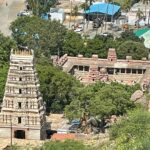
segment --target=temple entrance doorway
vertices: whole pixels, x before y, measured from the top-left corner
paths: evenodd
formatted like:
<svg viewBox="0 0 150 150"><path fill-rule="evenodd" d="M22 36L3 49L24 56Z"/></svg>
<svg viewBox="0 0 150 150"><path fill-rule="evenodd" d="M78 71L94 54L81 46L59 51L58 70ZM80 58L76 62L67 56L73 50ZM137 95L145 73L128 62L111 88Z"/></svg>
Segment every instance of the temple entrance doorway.
<svg viewBox="0 0 150 150"><path fill-rule="evenodd" d="M25 131L23 130L16 130L14 133L14 137L20 139L25 139Z"/></svg>

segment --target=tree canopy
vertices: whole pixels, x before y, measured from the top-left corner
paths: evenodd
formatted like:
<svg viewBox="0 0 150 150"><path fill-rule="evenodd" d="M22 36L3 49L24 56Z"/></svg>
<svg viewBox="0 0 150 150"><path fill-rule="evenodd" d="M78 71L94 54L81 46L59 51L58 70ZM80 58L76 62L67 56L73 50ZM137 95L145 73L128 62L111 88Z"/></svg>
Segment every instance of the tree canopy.
<svg viewBox="0 0 150 150"><path fill-rule="evenodd" d="M5 87L7 76L8 68L8 64L3 64L5 65L1 65L0 70L0 104L2 102L4 94Z"/></svg>
<svg viewBox="0 0 150 150"><path fill-rule="evenodd" d="M75 96L77 87L81 86L80 85L79 81L75 80L75 78L70 75L68 75L60 70L60 69L53 67L49 60L45 57L41 57L41 58L37 60L36 68L37 70L40 82L40 88L41 92L43 95L43 99L46 101L47 105L47 109L51 111L58 112L62 112L65 106L70 103L73 97Z"/></svg>
<svg viewBox="0 0 150 150"><path fill-rule="evenodd" d="M1 32L0 35L0 104L2 101L4 92L6 81L8 69L8 63L10 55L10 52L12 48L16 48L16 46L15 41L14 41L8 37L5 37Z"/></svg>
<svg viewBox="0 0 150 150"><path fill-rule="evenodd" d="M64 141L60 142L62 141L53 141L44 143L43 147L42 145L42 150L88 150L90 149L81 142L72 140L68 140Z"/></svg>
<svg viewBox="0 0 150 150"><path fill-rule="evenodd" d="M141 0L114 0L114 2L120 5L122 9L128 11L132 6L134 4L140 1Z"/></svg>
<svg viewBox="0 0 150 150"><path fill-rule="evenodd" d="M35 53L35 55L42 55L42 54L48 57L51 55L55 55L58 54L58 51L62 52L62 46L64 37L66 33L66 28L61 24L57 21L47 21L37 17L20 17L12 23L10 27L12 31L12 35L17 42L17 44L27 46L30 48L34 49Z"/></svg>
<svg viewBox="0 0 150 150"><path fill-rule="evenodd" d="M140 87L138 85L134 86L130 87L132 86L123 85L116 83L107 84L103 83L97 83L92 85L84 87L78 90L77 95L71 102L70 105L66 106L65 111L66 117L70 118L68 119L70 120L78 118L80 118L83 112L87 112L88 113L92 116L96 116L100 118L107 117L114 114L118 115L122 115L132 108L136 107L135 106L133 102L130 99L132 93Z"/></svg>
<svg viewBox="0 0 150 150"><path fill-rule="evenodd" d="M143 109L135 109L135 110L128 112L127 116L126 116L119 122L114 125L111 129L111 139L115 141L115 149L118 150L128 150L126 149L135 150L149 150L150 146L149 139L150 141L150 113Z"/></svg>
<svg viewBox="0 0 150 150"><path fill-rule="evenodd" d="M4 64L4 63L8 62L10 56L10 52L12 48L16 48L17 47L15 41L14 41L8 37L5 37L1 32L0 35L0 64Z"/></svg>
<svg viewBox="0 0 150 150"><path fill-rule="evenodd" d="M112 35L106 36L108 37L98 35L93 39L88 39L83 37L79 34L72 31L67 30L64 26L57 21L51 21L49 20L47 21L37 17L20 17L11 24L11 26L12 34L18 45L24 45L35 50L35 55L44 55L49 58L51 54L52 55L56 55L56 54L61 56L66 53L69 55L73 56L77 56L78 54L82 54L86 57L91 57L92 54L98 54L100 58L105 58L107 57L107 53L109 48L116 48L116 51L118 55L118 58L124 58L128 55L130 55L135 59L142 59L142 57L148 57L149 50L148 49L144 47L143 41L139 39L131 32L126 32L122 33L120 38L118 38L114 39ZM141 55L138 54L143 54Z"/></svg>
<svg viewBox="0 0 150 150"><path fill-rule="evenodd" d="M58 1L59 0L43 0L45 1L41 0L35 0L37 1L33 0L27 0L28 4L29 4L29 8L32 10L33 14L39 16L43 13L47 13L51 7L55 5Z"/></svg>

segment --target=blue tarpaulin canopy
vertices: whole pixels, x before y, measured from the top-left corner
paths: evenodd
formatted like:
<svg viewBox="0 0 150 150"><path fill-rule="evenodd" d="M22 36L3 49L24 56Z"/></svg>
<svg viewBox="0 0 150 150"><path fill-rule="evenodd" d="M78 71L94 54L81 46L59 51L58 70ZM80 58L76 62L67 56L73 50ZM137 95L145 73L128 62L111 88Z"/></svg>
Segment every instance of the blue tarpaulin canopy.
<svg viewBox="0 0 150 150"><path fill-rule="evenodd" d="M114 15L120 10L120 6L108 3L98 3L91 5L88 10L85 11L85 14L94 13L101 13L110 15Z"/></svg>
<svg viewBox="0 0 150 150"><path fill-rule="evenodd" d="M45 20L49 20L48 14L43 14L42 13L41 18Z"/></svg>

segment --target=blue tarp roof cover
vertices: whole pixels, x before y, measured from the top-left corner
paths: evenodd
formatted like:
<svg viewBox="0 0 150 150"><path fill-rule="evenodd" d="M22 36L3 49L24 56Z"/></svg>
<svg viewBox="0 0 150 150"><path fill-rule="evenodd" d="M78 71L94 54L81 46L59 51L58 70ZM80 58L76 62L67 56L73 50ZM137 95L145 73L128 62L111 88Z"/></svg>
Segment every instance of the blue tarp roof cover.
<svg viewBox="0 0 150 150"><path fill-rule="evenodd" d="M41 17L42 19L47 20L49 19L47 14L42 14Z"/></svg>
<svg viewBox="0 0 150 150"><path fill-rule="evenodd" d="M109 15L113 15L117 13L119 11L120 7L121 6L111 4L109 3L98 3L91 5L89 9L85 11L86 14L91 13L96 13L96 12L100 13L104 13L105 15L105 13Z"/></svg>

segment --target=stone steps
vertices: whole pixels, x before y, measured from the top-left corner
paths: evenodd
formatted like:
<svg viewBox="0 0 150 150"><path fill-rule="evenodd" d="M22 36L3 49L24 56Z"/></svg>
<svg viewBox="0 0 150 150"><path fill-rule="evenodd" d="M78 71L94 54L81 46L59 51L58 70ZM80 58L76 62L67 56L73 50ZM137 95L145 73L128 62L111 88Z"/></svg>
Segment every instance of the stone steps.
<svg viewBox="0 0 150 150"><path fill-rule="evenodd" d="M141 80L140 83L141 85L145 80L149 80L150 78L150 68L149 66L146 70L146 71Z"/></svg>

